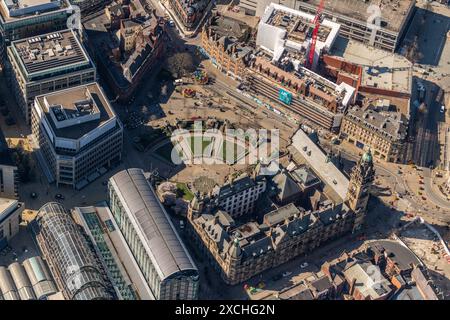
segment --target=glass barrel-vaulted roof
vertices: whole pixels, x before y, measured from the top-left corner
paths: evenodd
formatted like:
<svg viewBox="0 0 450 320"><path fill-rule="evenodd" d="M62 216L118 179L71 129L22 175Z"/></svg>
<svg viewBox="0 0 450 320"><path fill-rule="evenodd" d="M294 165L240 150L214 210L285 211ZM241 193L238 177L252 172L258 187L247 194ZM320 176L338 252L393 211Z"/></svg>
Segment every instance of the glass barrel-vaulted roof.
<svg viewBox="0 0 450 320"><path fill-rule="evenodd" d="M111 288L101 264L80 229L62 205L58 203L52 202L46 204L39 210L37 219L38 227L38 236L42 237L44 245L47 246L47 259L59 275L63 284L65 290L70 299L75 300L79 300L114 299Z"/></svg>

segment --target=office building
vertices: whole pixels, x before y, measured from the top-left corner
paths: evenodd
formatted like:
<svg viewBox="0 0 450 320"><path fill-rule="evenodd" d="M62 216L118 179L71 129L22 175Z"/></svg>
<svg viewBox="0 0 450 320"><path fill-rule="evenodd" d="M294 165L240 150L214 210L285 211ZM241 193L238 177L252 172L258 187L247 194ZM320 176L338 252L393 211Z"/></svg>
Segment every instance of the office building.
<svg viewBox="0 0 450 320"><path fill-rule="evenodd" d="M8 241L13 237L19 232L19 225L21 221L21 215L24 209L24 203L17 201L19 200L4 198L0 198L0 251L8 245Z"/></svg>
<svg viewBox="0 0 450 320"><path fill-rule="evenodd" d="M107 274L92 247L78 225L74 221L70 215L60 203L50 202L40 208L36 220L35 231L38 244L49 266L54 279L58 287L62 292L65 299L72 300L110 300L115 298L113 289L108 279Z"/></svg>
<svg viewBox="0 0 450 320"><path fill-rule="evenodd" d="M40 155L38 159L43 170L50 175L57 185L68 185L76 189L81 189L104 173L114 164L121 160L123 141L123 130L122 125L111 106L103 91L96 82L79 86L36 97L33 108L32 121L32 130L34 142L37 146L36 150Z"/></svg>
<svg viewBox="0 0 450 320"><path fill-rule="evenodd" d="M180 237L177 233L166 211L159 201L155 192L145 177L142 169L128 169L115 174L109 181L108 187L109 205L117 225L122 233L156 300L192 300L198 298L199 274L197 268L194 263Z"/></svg>
<svg viewBox="0 0 450 320"><path fill-rule="evenodd" d="M67 20L74 12L67 0L37 0L33 1L21 0L0 0L0 56L3 64L6 57L6 48L14 41L30 37L36 36L40 34L62 30L67 28Z"/></svg>
<svg viewBox="0 0 450 320"><path fill-rule="evenodd" d="M8 48L8 58L12 68L12 87L22 114L28 123L31 124L31 106L36 96L92 82L96 80L96 70L90 58L80 42L76 33L72 30L62 30L62 31L45 34L20 40L13 41Z"/></svg>

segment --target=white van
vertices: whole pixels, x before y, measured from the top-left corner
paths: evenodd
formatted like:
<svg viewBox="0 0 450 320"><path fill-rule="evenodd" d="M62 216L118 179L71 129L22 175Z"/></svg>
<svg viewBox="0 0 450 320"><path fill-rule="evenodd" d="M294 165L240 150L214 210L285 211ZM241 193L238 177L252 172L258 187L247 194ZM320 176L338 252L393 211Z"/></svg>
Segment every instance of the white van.
<svg viewBox="0 0 450 320"><path fill-rule="evenodd" d="M183 79L176 79L174 82L175 87L176 86L181 85L185 84L184 83Z"/></svg>

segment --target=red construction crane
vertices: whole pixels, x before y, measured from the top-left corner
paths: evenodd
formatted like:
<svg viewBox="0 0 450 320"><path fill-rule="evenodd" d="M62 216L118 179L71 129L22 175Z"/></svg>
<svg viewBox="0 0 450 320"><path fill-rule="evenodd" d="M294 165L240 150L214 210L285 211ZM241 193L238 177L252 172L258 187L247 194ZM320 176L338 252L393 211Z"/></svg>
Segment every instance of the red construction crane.
<svg viewBox="0 0 450 320"><path fill-rule="evenodd" d="M314 58L315 48L317 37L321 22L321 16L323 11L324 5L324 0L321 0L316 12L316 15L313 21L314 29L312 35L311 43L308 60L307 61L307 67L310 68L312 67Z"/></svg>

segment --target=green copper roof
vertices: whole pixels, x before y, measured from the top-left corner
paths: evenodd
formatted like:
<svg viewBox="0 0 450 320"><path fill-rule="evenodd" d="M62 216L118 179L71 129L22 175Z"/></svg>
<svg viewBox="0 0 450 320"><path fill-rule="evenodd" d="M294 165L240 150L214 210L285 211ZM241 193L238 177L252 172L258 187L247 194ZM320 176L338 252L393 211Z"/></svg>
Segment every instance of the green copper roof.
<svg viewBox="0 0 450 320"><path fill-rule="evenodd" d="M370 148L368 151L364 153L362 157L362 161L367 162L372 162L372 156Z"/></svg>

